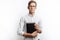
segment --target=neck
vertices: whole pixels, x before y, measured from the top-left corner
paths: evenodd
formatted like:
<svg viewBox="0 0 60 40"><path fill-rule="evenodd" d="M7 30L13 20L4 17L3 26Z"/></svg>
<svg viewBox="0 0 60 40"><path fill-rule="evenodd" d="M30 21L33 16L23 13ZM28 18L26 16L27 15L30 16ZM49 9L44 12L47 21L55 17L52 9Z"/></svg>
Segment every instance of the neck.
<svg viewBox="0 0 60 40"><path fill-rule="evenodd" d="M30 13L33 17L34 15L34 13L29 12L29 15Z"/></svg>

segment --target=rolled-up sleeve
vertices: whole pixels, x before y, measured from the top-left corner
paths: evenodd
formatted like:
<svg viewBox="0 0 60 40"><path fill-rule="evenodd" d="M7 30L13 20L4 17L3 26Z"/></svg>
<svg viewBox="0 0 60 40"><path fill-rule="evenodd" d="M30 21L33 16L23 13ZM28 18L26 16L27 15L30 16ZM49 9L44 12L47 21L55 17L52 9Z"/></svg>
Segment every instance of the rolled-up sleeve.
<svg viewBox="0 0 60 40"><path fill-rule="evenodd" d="M17 33L19 35L23 35L24 33L23 29L24 25L24 18L21 18L20 21Z"/></svg>

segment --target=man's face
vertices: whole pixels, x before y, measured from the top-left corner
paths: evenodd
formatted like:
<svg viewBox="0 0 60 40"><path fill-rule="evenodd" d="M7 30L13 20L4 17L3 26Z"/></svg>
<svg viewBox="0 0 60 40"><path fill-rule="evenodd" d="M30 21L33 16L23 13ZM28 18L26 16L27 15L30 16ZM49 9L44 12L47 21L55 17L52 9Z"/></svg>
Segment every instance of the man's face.
<svg viewBox="0 0 60 40"><path fill-rule="evenodd" d="M29 7L30 8L28 8L30 13L34 13L36 8L36 4L35 3L31 3Z"/></svg>

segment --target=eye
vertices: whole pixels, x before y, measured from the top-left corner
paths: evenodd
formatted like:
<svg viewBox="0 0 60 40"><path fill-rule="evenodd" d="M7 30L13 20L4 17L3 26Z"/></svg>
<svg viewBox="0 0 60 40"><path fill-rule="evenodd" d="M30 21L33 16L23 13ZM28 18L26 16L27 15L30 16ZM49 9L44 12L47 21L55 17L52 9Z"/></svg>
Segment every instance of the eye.
<svg viewBox="0 0 60 40"><path fill-rule="evenodd" d="M34 7L36 6L32 6L30 7Z"/></svg>
<svg viewBox="0 0 60 40"><path fill-rule="evenodd" d="M29 6L32 7L37 7L35 6Z"/></svg>

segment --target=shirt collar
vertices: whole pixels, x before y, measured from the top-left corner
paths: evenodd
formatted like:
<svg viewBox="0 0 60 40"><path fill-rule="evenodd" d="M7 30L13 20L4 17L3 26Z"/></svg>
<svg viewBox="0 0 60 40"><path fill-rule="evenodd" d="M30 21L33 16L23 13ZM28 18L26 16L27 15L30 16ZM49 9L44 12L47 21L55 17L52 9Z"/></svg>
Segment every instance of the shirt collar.
<svg viewBox="0 0 60 40"><path fill-rule="evenodd" d="M34 14L35 15L28 14L28 16L33 17L36 15Z"/></svg>

